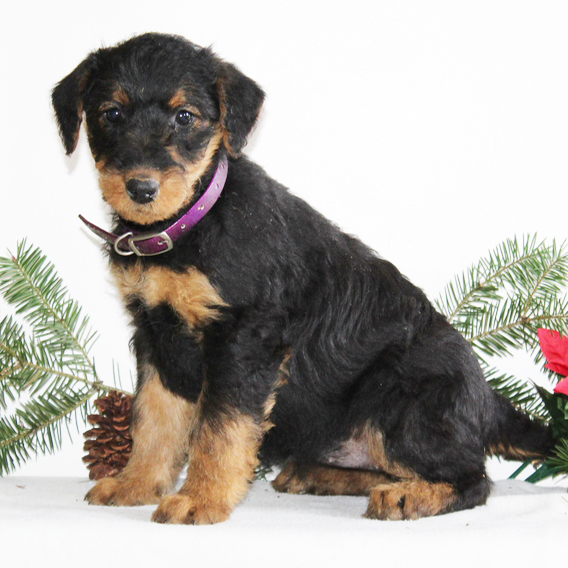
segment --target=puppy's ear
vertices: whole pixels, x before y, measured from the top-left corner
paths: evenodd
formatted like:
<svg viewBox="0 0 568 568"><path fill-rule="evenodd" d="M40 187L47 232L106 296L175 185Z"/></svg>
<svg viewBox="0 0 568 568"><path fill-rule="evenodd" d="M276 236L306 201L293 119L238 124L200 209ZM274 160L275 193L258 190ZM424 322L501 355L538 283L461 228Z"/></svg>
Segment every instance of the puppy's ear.
<svg viewBox="0 0 568 568"><path fill-rule="evenodd" d="M220 102L221 124L224 130L224 144L228 152L233 156L238 155L245 144L246 140L258 117L264 98L264 92L254 81L247 77L231 64L223 62L220 65L216 86Z"/></svg>
<svg viewBox="0 0 568 568"><path fill-rule="evenodd" d="M83 111L83 94L91 73L94 58L90 56L78 65L76 69L57 84L52 93L52 101L61 137L68 156L75 150L78 140Z"/></svg>

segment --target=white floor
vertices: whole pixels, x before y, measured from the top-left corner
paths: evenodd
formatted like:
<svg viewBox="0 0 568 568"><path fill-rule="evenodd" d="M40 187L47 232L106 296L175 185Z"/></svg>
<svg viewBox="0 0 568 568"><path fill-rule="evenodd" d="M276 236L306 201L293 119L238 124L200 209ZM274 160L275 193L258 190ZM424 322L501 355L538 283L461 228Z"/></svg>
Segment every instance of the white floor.
<svg viewBox="0 0 568 568"><path fill-rule="evenodd" d="M0 480L0 563L2 567L133 566L190 566L195 568L234 567L286 567L373 566L418 566L423 564L441 566L499 566L506 562L511 566L543 566L548 562L567 558L568 496L566 487L538 487L519 481L498 481L486 506L445 516L405 522L370 521L361 517L366 507L366 497L320 497L277 494L266 481L256 481L242 504L237 507L229 521L220 525L199 527L158 525L149 521L154 506L134 508L89 507L82 498L92 484L82 478L9 476Z"/></svg>

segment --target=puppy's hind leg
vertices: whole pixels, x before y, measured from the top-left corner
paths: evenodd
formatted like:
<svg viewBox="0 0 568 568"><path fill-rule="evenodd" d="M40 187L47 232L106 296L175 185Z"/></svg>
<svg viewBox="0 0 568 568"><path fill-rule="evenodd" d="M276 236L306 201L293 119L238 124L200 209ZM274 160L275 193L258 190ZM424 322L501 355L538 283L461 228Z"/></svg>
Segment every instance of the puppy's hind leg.
<svg viewBox="0 0 568 568"><path fill-rule="evenodd" d="M380 484L371 491L366 517L380 519L411 519L442 514L474 507L485 503L490 492L491 483L485 472L486 417L491 408L492 395L467 344L456 334L441 328L432 332L410 348L403 359L393 365L379 361L375 367L369 369L352 404L359 420L358 435L365 444L373 467L385 472L398 480L389 484ZM432 359L432 353L438 354L438 359Z"/></svg>
<svg viewBox="0 0 568 568"><path fill-rule="evenodd" d="M459 451L454 452L450 438L446 440L449 451L436 454L435 443L431 444L429 440L408 440L408 449L404 448L405 443L397 444L403 450L399 454L408 464L414 462L413 466L402 465L400 461L387 456L381 431L367 426L365 434L369 442L371 458L384 470L397 479L390 483L380 483L371 489L369 503L365 516L372 519L391 520L413 520L424 517L438 515L469 508L485 503L490 491L491 483L485 472L482 452L478 453L477 459L472 459L473 455L459 455ZM420 447L422 455L429 455L427 459L417 455L412 456L413 448Z"/></svg>
<svg viewBox="0 0 568 568"><path fill-rule="evenodd" d="M375 486L392 481L390 477L380 472L343 468L315 463L309 464L299 464L295 462L288 462L272 483L273 488L279 492L298 494L331 495L369 495Z"/></svg>
<svg viewBox="0 0 568 568"><path fill-rule="evenodd" d="M118 476L101 479L88 493L85 498L90 504L101 505L129 506L158 503L161 497L171 490L187 457L188 436L195 405L164 388L154 367L147 366L144 370L144 381L134 401L132 430L133 450L125 469Z"/></svg>

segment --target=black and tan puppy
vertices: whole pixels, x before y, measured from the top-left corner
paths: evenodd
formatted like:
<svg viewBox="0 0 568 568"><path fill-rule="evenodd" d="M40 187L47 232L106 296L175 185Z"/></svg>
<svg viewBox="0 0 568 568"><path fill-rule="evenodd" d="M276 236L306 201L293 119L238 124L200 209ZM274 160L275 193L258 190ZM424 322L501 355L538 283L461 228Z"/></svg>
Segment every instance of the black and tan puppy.
<svg viewBox="0 0 568 568"><path fill-rule="evenodd" d="M109 242L110 266L135 326L133 344L138 364L138 383L134 408L132 457L121 475L101 480L86 496L90 504L133 505L160 503L153 517L157 522L200 524L224 521L245 494L259 461L283 467L273 487L292 493L369 495L368 518L413 519L472 507L485 502L491 489L483 461L489 451L509 457L543 458L553 445L549 431L526 418L488 388L470 346L432 306L423 293L359 241L343 233L240 154L262 104L264 94L254 82L214 54L178 37L150 33L89 55L53 92L53 103L67 154L75 149L83 114L104 197L116 213L113 234L92 227ZM189 461L187 479L179 491L168 496L185 462Z"/></svg>

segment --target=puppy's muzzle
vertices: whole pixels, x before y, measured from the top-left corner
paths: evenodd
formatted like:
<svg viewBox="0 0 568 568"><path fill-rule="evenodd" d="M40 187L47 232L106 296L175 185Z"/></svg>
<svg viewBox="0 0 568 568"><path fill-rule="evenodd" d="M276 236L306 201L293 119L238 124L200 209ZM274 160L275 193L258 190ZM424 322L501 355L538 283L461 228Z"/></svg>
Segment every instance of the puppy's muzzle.
<svg viewBox="0 0 568 568"><path fill-rule="evenodd" d="M159 184L156 180L150 179L129 179L126 184L126 190L130 198L135 202L139 204L146 204L152 202L157 196L159 188Z"/></svg>

